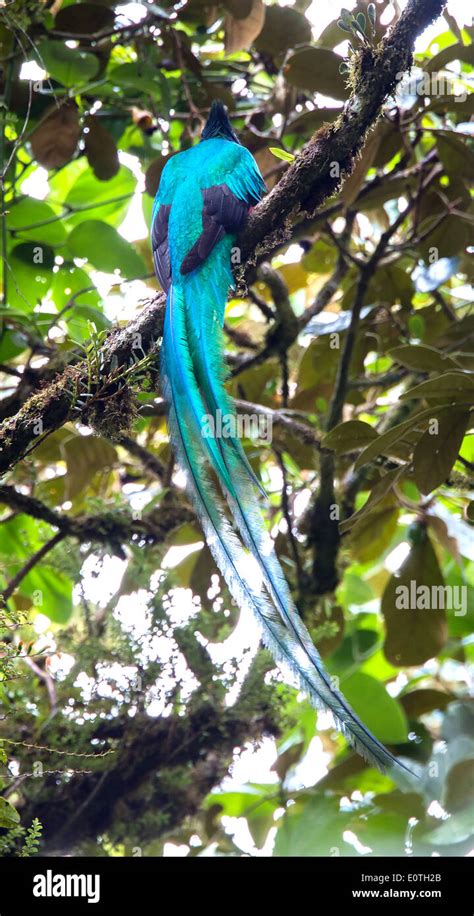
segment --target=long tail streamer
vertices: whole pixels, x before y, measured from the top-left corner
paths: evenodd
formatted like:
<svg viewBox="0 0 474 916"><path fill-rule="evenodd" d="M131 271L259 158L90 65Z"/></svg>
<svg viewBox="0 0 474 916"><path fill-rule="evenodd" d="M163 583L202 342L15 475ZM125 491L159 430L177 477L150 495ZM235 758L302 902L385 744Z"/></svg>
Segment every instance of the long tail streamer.
<svg viewBox="0 0 474 916"><path fill-rule="evenodd" d="M170 433L179 463L186 474L190 494L204 530L208 545L235 601L251 611L259 624L263 639L275 658L288 666L301 688L318 708L329 709L342 733L369 763L384 772L394 765L411 773L369 731L332 682L294 604L283 572L258 507L255 486L256 480L237 435L218 438L203 429L207 418L220 416L235 417L235 408L224 387L225 371L223 358L222 325L227 292L231 281L230 269L214 270L209 262L176 286L172 285L168 294L162 351L162 372L165 396L168 402ZM209 465L216 472L243 542L239 539L228 519L209 476ZM249 577L249 562L254 564Z"/></svg>

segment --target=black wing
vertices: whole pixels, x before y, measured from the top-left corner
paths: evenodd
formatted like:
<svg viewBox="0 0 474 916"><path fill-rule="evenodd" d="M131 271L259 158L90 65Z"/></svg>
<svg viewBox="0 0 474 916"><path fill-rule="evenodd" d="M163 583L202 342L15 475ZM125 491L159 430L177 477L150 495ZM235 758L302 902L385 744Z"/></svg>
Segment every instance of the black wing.
<svg viewBox="0 0 474 916"><path fill-rule="evenodd" d="M153 223L151 239L155 272L160 283L165 293L167 293L171 285L171 270L168 240L168 227L171 205L160 205L158 209Z"/></svg>
<svg viewBox="0 0 474 916"><path fill-rule="evenodd" d="M225 184L221 184L202 190L203 202L202 222L203 228L201 234L184 259L181 266L181 274L188 274L204 262L220 239L227 233L239 231L243 225L249 208L247 203L237 198Z"/></svg>

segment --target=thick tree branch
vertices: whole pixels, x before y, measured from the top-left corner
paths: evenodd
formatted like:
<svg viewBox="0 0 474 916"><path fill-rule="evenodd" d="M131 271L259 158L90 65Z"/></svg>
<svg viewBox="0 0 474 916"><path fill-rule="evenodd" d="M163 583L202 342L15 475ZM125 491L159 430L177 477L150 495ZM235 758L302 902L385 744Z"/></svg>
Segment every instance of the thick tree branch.
<svg viewBox="0 0 474 916"><path fill-rule="evenodd" d="M6 505L19 513L24 513L43 521L56 528L62 537L73 537L83 544L97 543L105 545L114 550L119 555L123 555L122 545L131 542L145 542L151 545L165 541L170 532L185 522L192 522L195 517L190 507L173 503L162 504L158 510L145 513L141 519L134 518L126 511L112 511L99 514L72 517L51 509L35 497L23 494L10 485L0 485L0 504Z"/></svg>
<svg viewBox="0 0 474 916"><path fill-rule="evenodd" d="M73 414L76 399L83 388L87 388L89 381L89 368L85 360L71 367L67 367L51 384L47 385L29 399L17 413L0 426L0 474L11 468L46 435L62 426ZM155 298L146 304L139 316L123 328L112 331L100 351L103 378L107 377L118 366L127 364L135 351L149 353L161 334L164 308L164 294L157 294Z"/></svg>
<svg viewBox="0 0 474 916"><path fill-rule="evenodd" d="M333 124L324 126L314 135L267 197L252 212L240 241L242 264L255 263L256 257L268 252L284 238L289 239L294 221L302 217L311 217L324 202L338 190L342 178L351 173L364 144L367 133L379 116L383 105L394 91L403 74L411 67L415 40L443 11L446 0L410 0L396 23L376 48L364 48L360 50L354 73L354 87L341 115ZM339 177L335 176L334 162L339 165Z"/></svg>
<svg viewBox="0 0 474 916"><path fill-rule="evenodd" d="M226 774L235 747L268 734L279 734L278 713L270 688L261 686L263 655L257 655L245 680L237 703L228 708L204 698L196 700L185 716L175 715L157 718L138 714L133 720L128 716L101 721L93 733L96 738L117 743L117 751L91 772L80 774L67 781L47 776L38 793L37 780L24 781L22 790L25 800L24 818L28 822L37 816L44 826L45 846L41 852L51 854L59 848L71 848L112 828L114 838L134 845L167 833L199 809L205 796ZM159 822L148 817L150 810L161 812Z"/></svg>
<svg viewBox="0 0 474 916"><path fill-rule="evenodd" d="M320 129L304 148L269 195L253 210L238 242L241 253L241 276L245 276L258 257L290 237L291 227L296 220L313 215L322 204L337 191L342 179L351 172L364 143L367 132L375 123L385 102L393 92L402 74L411 67L414 43L418 35L441 14L446 0L410 0L399 20L375 49L364 48L359 51L353 75L353 91L337 121ZM43 436L60 427L71 417L76 390L87 381L87 365L80 363L72 369L68 368L53 382L31 397L15 415L0 427L0 474L14 466ZM162 331L164 296L158 295L143 310L140 316L125 328L112 332L101 350L104 375L116 362L121 365L129 361L137 342L146 354ZM340 177L334 177L334 163L338 163Z"/></svg>

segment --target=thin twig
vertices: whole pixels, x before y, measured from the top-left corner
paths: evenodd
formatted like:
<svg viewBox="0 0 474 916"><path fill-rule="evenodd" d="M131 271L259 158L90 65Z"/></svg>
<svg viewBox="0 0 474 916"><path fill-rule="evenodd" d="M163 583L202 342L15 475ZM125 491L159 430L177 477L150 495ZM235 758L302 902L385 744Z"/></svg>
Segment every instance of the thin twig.
<svg viewBox="0 0 474 916"><path fill-rule="evenodd" d="M3 591L0 596L6 602L12 595L16 589L28 573L55 547L58 543L64 539L65 535L61 530L55 535L33 554L25 564L11 580Z"/></svg>

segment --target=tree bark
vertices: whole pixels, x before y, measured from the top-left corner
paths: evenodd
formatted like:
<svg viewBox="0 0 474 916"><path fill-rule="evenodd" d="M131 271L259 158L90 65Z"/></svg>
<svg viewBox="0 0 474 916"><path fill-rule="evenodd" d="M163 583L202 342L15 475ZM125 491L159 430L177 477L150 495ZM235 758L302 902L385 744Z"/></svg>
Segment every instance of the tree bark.
<svg viewBox="0 0 474 916"><path fill-rule="evenodd" d="M350 174L363 147L367 133L376 122L386 101L396 88L398 81L411 66L415 40L443 11L446 0L409 0L407 6L394 26L375 48L364 48L359 51L353 65L351 94L340 117L334 124L322 127L306 145L271 192L252 212L238 242L241 254L240 278L244 279L259 256L270 253L275 247L291 237L291 225L303 216L311 217L322 204L338 190L344 178ZM45 435L62 426L72 415L75 393L83 388L87 381L87 365L83 362L65 370L51 383L27 400L18 413L0 426L0 474L10 470ZM122 365L131 359L137 340L145 353L149 352L162 332L164 296L158 293L144 308L141 314L123 329L112 331L101 350L104 378L115 364Z"/></svg>

